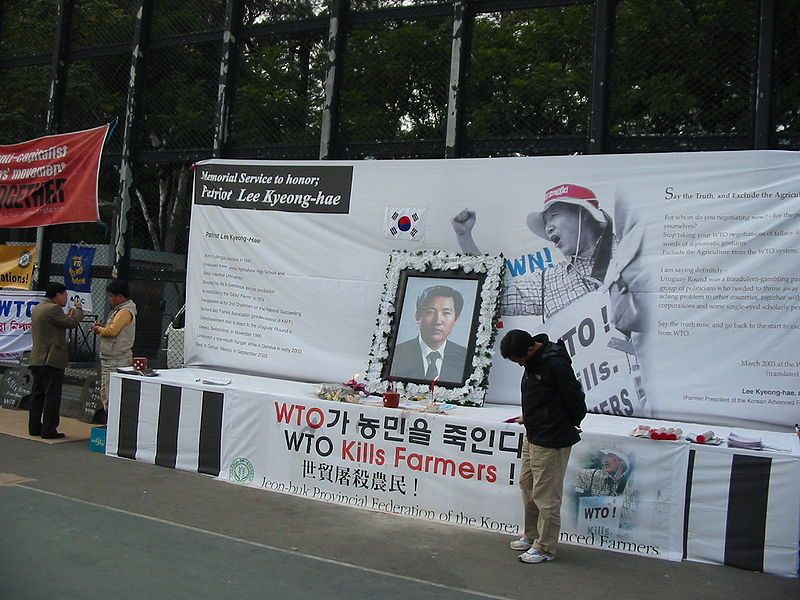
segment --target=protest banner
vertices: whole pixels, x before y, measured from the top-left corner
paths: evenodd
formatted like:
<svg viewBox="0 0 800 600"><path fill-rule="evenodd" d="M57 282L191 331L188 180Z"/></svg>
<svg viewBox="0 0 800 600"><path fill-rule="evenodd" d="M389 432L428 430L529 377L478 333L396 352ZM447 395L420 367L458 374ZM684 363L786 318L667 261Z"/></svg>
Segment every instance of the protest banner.
<svg viewBox="0 0 800 600"><path fill-rule="evenodd" d="M99 221L97 197L100 158L109 125L104 125L96 128L78 132L52 135L16 144L0 146L0 222L3 228L36 227L55 224Z"/></svg>

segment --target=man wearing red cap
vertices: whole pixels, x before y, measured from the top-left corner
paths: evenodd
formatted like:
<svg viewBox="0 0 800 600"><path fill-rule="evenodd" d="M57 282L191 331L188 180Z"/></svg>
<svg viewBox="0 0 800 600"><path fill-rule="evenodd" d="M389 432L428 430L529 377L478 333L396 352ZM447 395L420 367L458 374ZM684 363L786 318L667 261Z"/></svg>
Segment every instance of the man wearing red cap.
<svg viewBox="0 0 800 600"><path fill-rule="evenodd" d="M527 218L528 227L535 234L553 243L569 259L551 268L536 272L511 282L506 286L501 303L501 314L506 315L541 315L545 318L550 317L587 293L599 289L604 279L611 255L613 243L613 229L610 216L600 209L599 201L591 189L573 184L561 184L545 191L542 210L531 212ZM471 235L476 219L476 212L465 209L452 219L452 225L463 252L471 254L481 254Z"/></svg>

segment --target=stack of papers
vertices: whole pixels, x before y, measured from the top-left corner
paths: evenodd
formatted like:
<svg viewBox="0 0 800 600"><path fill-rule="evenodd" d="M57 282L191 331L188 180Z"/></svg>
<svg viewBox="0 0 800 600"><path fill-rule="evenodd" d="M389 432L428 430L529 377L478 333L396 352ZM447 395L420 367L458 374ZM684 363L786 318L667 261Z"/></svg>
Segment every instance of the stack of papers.
<svg viewBox="0 0 800 600"><path fill-rule="evenodd" d="M222 385L220 386L228 385L232 382L230 378L211 377L206 377L201 380L202 384L215 385Z"/></svg>
<svg viewBox="0 0 800 600"><path fill-rule="evenodd" d="M731 432L727 439L727 445L730 447L754 450L762 450L764 447L761 438L749 437L744 436Z"/></svg>
<svg viewBox="0 0 800 600"><path fill-rule="evenodd" d="M753 450L766 450L791 453L790 449L781 448L764 444L763 443L761 438L753 438L739 435L732 431L727 438L727 443L729 447L739 448Z"/></svg>

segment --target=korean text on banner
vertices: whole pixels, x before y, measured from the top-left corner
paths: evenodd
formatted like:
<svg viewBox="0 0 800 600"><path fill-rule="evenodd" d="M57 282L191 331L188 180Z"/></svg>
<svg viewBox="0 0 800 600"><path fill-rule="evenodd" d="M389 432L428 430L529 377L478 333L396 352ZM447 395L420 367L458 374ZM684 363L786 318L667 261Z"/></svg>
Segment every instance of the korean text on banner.
<svg viewBox="0 0 800 600"><path fill-rule="evenodd" d="M17 291L0 289L0 360L17 360L21 357L22 353L30 350L32 346L31 321L31 315L34 307L41 302L45 292L39 291Z"/></svg>
<svg viewBox="0 0 800 600"><path fill-rule="evenodd" d="M30 289L32 285L32 276L34 264L35 250L35 246L31 245L8 245L6 246L0 246L0 287L23 289Z"/></svg>
<svg viewBox="0 0 800 600"><path fill-rule="evenodd" d="M109 125L79 132L47 136L17 144L0 146L0 220L5 228L34 227L65 223L98 221L97 187L100 158Z"/></svg>
<svg viewBox="0 0 800 600"><path fill-rule="evenodd" d="M67 288L78 292L91 292L92 270L92 265L96 249L92 247L82 247L71 245L68 252L66 260L64 264L64 281Z"/></svg>

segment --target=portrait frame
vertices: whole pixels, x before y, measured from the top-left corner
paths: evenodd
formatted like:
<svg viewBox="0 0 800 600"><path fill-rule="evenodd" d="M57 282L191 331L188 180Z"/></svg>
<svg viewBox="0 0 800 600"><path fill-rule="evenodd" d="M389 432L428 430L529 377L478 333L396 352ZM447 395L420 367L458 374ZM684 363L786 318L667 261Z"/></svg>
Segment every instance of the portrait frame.
<svg viewBox="0 0 800 600"><path fill-rule="evenodd" d="M372 392L384 392L391 386L407 397L424 396L442 402L471 406L482 406L485 397L499 312L500 293L505 266L503 256L451 254L440 251L407 252L398 250L391 253L387 270L387 279L378 312L377 325L372 344L369 366L365 376L367 389ZM406 339L416 325L416 300L421 290L445 285L458 292L463 300L463 306L451 331L447 331L448 343L454 342L458 358L465 351L460 375L454 375L459 370L446 355L442 361L441 372L443 376L432 381L420 373L413 375L397 366L398 357L405 354L397 349L404 343L420 345L417 337ZM451 363L446 371L444 361ZM420 352L419 365L423 364Z"/></svg>

